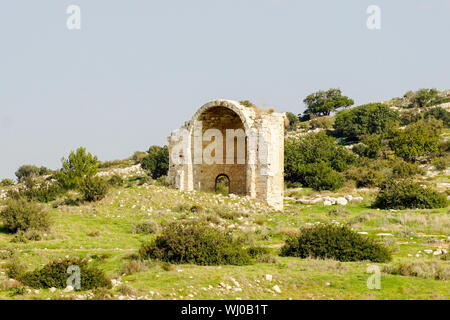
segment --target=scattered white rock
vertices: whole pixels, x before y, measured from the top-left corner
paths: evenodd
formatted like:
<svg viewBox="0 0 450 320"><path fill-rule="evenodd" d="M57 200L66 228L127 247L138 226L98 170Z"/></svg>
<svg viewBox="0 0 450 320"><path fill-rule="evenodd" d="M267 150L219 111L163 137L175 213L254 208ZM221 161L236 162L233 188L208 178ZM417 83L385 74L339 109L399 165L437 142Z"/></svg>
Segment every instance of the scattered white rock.
<svg viewBox="0 0 450 320"><path fill-rule="evenodd" d="M282 292L279 286L277 285L276 285L272 287L272 290L278 293L281 293Z"/></svg>
<svg viewBox="0 0 450 320"><path fill-rule="evenodd" d="M52 293L54 293L57 289L54 287L52 287L48 290Z"/></svg>
<svg viewBox="0 0 450 320"><path fill-rule="evenodd" d="M336 199L336 204L341 205L347 205L348 202L346 198L342 197Z"/></svg>
<svg viewBox="0 0 450 320"><path fill-rule="evenodd" d="M270 281L272 281L272 277L273 278L271 274L266 274L265 276L265 280Z"/></svg>

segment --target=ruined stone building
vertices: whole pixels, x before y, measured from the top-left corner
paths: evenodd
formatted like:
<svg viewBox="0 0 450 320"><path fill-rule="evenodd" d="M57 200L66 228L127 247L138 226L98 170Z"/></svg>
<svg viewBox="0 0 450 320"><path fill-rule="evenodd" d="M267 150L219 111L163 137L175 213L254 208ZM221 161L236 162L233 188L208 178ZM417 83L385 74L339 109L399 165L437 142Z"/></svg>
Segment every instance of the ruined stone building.
<svg viewBox="0 0 450 320"><path fill-rule="evenodd" d="M191 191L216 192L219 178L225 178L229 184L229 193L249 196L266 202L278 210L282 210L283 206L284 172L284 132L286 120L285 114L260 109L254 106L245 106L236 101L226 100L214 100L205 104L193 115L192 119L179 129L174 131L168 139L169 143L169 170L167 179L170 184L181 191Z"/></svg>

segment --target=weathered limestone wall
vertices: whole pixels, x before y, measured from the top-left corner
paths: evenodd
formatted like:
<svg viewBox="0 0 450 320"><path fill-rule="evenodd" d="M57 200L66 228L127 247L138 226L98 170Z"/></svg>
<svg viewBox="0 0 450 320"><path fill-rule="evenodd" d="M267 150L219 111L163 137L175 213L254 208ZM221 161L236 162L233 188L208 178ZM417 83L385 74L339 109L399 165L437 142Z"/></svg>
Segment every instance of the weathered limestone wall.
<svg viewBox="0 0 450 320"><path fill-rule="evenodd" d="M174 187L182 191L187 190L196 190L208 192L215 192L215 182L218 175L225 174L230 180L230 193L247 195L266 202L278 210L282 210L283 206L284 174L284 138L285 114L263 111L256 108L243 106L237 102L229 100L213 100L202 106L194 115L191 121L178 130L174 131L168 139L170 156L169 165L168 182ZM222 143L223 153L222 157L218 156L213 164L203 162L197 164L198 155L200 155L215 142ZM179 151L176 147L180 140L176 138L181 129L188 132L187 147L184 152L180 154L180 159L184 160L182 164L173 163L172 155ZM205 139L205 134L208 129L215 129L222 134L223 141L215 141L215 139ZM226 138L228 129L241 130L242 136L230 140ZM234 154L230 155L227 163L227 143L234 143ZM238 138L245 142L239 146L244 146L240 157L238 157ZM251 143L253 136L258 136L257 143ZM215 152L211 152L212 157L216 156ZM262 136L266 143L262 144Z"/></svg>

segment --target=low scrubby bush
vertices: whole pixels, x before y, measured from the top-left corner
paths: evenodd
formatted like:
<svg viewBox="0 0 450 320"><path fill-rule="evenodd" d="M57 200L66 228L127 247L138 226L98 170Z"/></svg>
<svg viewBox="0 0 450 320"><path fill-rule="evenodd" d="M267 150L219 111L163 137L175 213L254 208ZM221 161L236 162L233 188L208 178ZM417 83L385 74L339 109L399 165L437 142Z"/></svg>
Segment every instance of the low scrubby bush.
<svg viewBox="0 0 450 320"><path fill-rule="evenodd" d="M450 280L450 267L444 264L439 261L416 261L408 262L404 261L400 261L393 264L387 265L383 267L383 272L390 274L397 275L408 276L441 280Z"/></svg>
<svg viewBox="0 0 450 320"><path fill-rule="evenodd" d="M413 209L416 208L423 209L442 208L447 206L447 201L445 196L437 192L410 180L397 181L393 180L389 180L381 186L381 188L373 204L373 207L383 209L405 209L409 208Z"/></svg>
<svg viewBox="0 0 450 320"><path fill-rule="evenodd" d="M311 227L304 227L298 236L289 238L281 251L281 256L291 256L303 258L310 257L324 259L333 259L341 261L358 261L369 260L375 262L385 262L391 260L391 255L389 251L385 246L374 241L366 236L361 235L345 226L330 224L317 224Z"/></svg>
<svg viewBox="0 0 450 320"><path fill-rule="evenodd" d="M133 227L133 229L132 233L139 234L152 234L156 233L159 229L159 228L158 224L154 221L146 221L138 223Z"/></svg>
<svg viewBox="0 0 450 320"><path fill-rule="evenodd" d="M13 185L14 185L14 181L11 179L2 179L0 182L0 186L3 187L7 187Z"/></svg>
<svg viewBox="0 0 450 320"><path fill-rule="evenodd" d="M10 199L6 202L6 206L0 213L0 217L3 223L4 227L8 232L15 233L19 231L27 231L31 229L40 230L45 230L50 227L51 221L49 216L42 206L34 202L30 202L23 198L17 199Z"/></svg>
<svg viewBox="0 0 450 320"><path fill-rule="evenodd" d="M81 284L81 290L89 290L102 287L111 288L111 283L102 270L88 265L86 261L79 258L67 258L62 260L56 260L49 263L41 269L35 270L30 272L26 272L20 276L18 280L27 285L33 288L49 288L53 287L58 288L65 288L67 285L67 279L72 275L68 273L68 268L71 266L76 266L80 268Z"/></svg>
<svg viewBox="0 0 450 320"><path fill-rule="evenodd" d="M105 180L100 177L87 177L80 183L80 190L82 194L84 200L89 202L98 201L104 198L108 191L108 184Z"/></svg>
<svg viewBox="0 0 450 320"><path fill-rule="evenodd" d="M30 176L22 179L23 184L19 185L18 188L8 191L8 197L17 199L21 197L25 197L29 200L35 200L40 202L47 203L56 200L58 196L63 195L64 191L58 183L52 181L42 180L39 181L34 178Z"/></svg>
<svg viewBox="0 0 450 320"><path fill-rule="evenodd" d="M116 174L110 177L108 181L108 184L113 187L118 187L123 186L124 182L125 182L123 178L120 176Z"/></svg>
<svg viewBox="0 0 450 320"><path fill-rule="evenodd" d="M155 259L177 264L182 263L187 263L201 265L243 265L250 264L250 257L246 251L242 248L240 243L236 241L228 234L203 223L173 223L166 226L161 234L152 242L143 244L140 250L141 257Z"/></svg>

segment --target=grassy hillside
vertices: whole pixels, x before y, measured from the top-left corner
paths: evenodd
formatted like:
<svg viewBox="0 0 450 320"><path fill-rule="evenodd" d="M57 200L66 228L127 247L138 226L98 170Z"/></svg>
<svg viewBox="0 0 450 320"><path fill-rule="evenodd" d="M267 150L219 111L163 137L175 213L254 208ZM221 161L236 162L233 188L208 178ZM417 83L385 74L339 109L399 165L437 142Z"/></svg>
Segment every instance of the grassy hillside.
<svg viewBox="0 0 450 320"><path fill-rule="evenodd" d="M84 299L99 298L130 299L446 299L450 298L449 285L450 273L448 262L441 259L442 255L427 254L424 250L435 252L439 248L448 248L450 224L449 209L387 211L370 209L369 205L373 196L369 190L362 190L352 195L364 198L359 202L351 202L345 206L306 205L295 199L313 198L321 195L309 189L289 190L285 212L275 212L263 204L246 198L232 197L194 192L183 193L161 186L131 184L127 187L113 189L101 202L77 206L49 205L48 209L54 222L52 230L44 235L43 240L24 243L12 243L13 235L0 232L1 265L5 265L12 251L27 264L28 269L37 269L57 257L76 256L89 258L90 264L101 267L114 282L115 286L111 290L74 292L66 293L59 289L52 293L47 289L6 289L8 280L2 271L0 299ZM150 261L133 269L140 272L125 274L127 268L133 270L129 257L137 251L141 242L155 236L133 233L134 226L140 222L153 221L160 225L171 221L189 219L205 220L232 232L234 236L242 238L246 245L257 244L271 248L273 255L265 261L248 266L215 266L171 265ZM367 268L370 262L341 262L329 260L302 259L276 256L288 235L295 233L297 228L307 223L324 222L332 220L348 223L358 232L365 232L388 245L394 251L394 264L400 261L406 265L414 263L434 263L444 268L438 276L432 267L424 268L424 277L394 275L383 272L380 291L367 289L366 282L368 277ZM272 275L272 280L266 280L266 275Z"/></svg>

